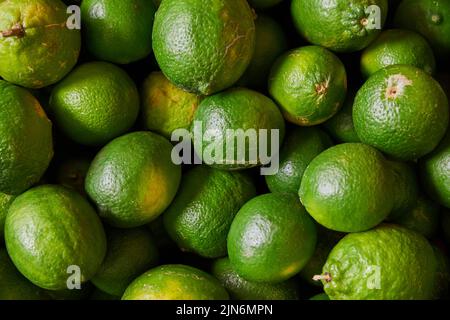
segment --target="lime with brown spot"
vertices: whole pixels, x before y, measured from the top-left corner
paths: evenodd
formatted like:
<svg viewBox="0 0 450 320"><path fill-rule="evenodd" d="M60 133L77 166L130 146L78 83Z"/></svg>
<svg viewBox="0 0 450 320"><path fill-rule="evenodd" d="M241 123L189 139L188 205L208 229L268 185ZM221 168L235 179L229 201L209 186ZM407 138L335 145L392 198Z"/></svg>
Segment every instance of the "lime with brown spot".
<svg viewBox="0 0 450 320"><path fill-rule="evenodd" d="M280 57L273 66L269 79L269 91L271 95L281 108L285 118L289 121L295 124L305 126L311 126L319 124L326 121L336 114L343 104L346 95L347 87L347 78L345 68L339 58L325 48L317 46L307 46L292 50Z"/></svg>
<svg viewBox="0 0 450 320"><path fill-rule="evenodd" d="M355 129L361 141L377 148L387 154L403 160L413 160L421 157L434 150L447 131L449 120L449 107L446 95L437 81L424 71L416 67L405 65L393 65L380 70L371 76L359 90L355 99L353 114Z"/></svg>
<svg viewBox="0 0 450 320"><path fill-rule="evenodd" d="M66 12L68 7L59 0L12 0L8 1L0 1L0 57L0 76L9 82L30 88L41 88L55 83L62 79L74 66L78 60L81 44L80 30L66 26L70 16Z"/></svg>

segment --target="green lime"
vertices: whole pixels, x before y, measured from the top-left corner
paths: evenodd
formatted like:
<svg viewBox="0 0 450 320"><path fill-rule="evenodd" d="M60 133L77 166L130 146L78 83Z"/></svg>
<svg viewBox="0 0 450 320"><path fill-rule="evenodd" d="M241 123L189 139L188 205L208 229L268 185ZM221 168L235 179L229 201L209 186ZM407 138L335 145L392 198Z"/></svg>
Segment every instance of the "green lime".
<svg viewBox="0 0 450 320"><path fill-rule="evenodd" d="M327 130L334 139L340 142L344 143L361 142L355 130L352 116L354 99L356 94L356 90L351 89L348 93L342 108L330 119L323 124Z"/></svg>
<svg viewBox="0 0 450 320"><path fill-rule="evenodd" d="M50 109L57 124L64 133L73 140L81 144L90 145L103 145L112 139L124 133L134 124L139 112L139 93L134 83L127 73L115 65L104 62L92 62L81 65L73 71L53 89L50 99Z"/></svg>
<svg viewBox="0 0 450 320"><path fill-rule="evenodd" d="M419 234L402 227L394 225L382 225L369 231L358 233L353 233L346 236L334 247L328 258L323 270L322 280L326 294L333 300L391 300L432 299L436 284L435 281L437 266L435 255L432 247L424 237Z"/></svg>
<svg viewBox="0 0 450 320"><path fill-rule="evenodd" d="M315 295L308 300L330 300L330 299L327 294L323 293L322 293Z"/></svg>
<svg viewBox="0 0 450 320"><path fill-rule="evenodd" d="M275 284L260 282L255 282L247 281L236 273L232 268L228 258L222 258L214 261L212 268L212 273L221 283L227 290L233 300L298 300L299 298L296 286L293 280L290 280Z"/></svg>
<svg viewBox="0 0 450 320"><path fill-rule="evenodd" d="M242 76L249 64L254 51L255 35L254 15L246 0L210 0L206 2L202 0L163 0L156 14L153 32L153 47L156 59L163 73L177 86L189 91L204 95L209 95L230 87Z"/></svg>
<svg viewBox="0 0 450 320"><path fill-rule="evenodd" d="M388 10L388 0L341 0L327 1L305 0L292 0L291 11L294 22L298 30L305 39L314 44L323 46L337 52L351 52L360 50L368 46L376 37L380 32L385 22Z"/></svg>
<svg viewBox="0 0 450 320"><path fill-rule="evenodd" d="M329 148L316 157L305 170L299 192L300 199L308 212L319 224L335 231L348 232L359 232L372 228L384 220L394 207L393 184L393 174L386 160L380 152L369 146L358 143L346 143Z"/></svg>
<svg viewBox="0 0 450 320"><path fill-rule="evenodd" d="M265 9L270 8L282 2L284 0L248 0L249 4L254 8L259 9Z"/></svg>
<svg viewBox="0 0 450 320"><path fill-rule="evenodd" d="M306 168L313 159L327 148L332 146L332 142L328 135L318 127L296 127L290 131L287 135L280 151L279 160L279 169L277 173L273 175L268 175L264 177L271 192L291 192L297 195L303 175Z"/></svg>
<svg viewBox="0 0 450 320"><path fill-rule="evenodd" d="M58 166L57 171L57 182L62 185L74 189L82 195L86 194L84 186L85 184L85 178L87 174L91 161L91 159L86 157L76 156L78 157L71 157L66 159Z"/></svg>
<svg viewBox="0 0 450 320"><path fill-rule="evenodd" d="M432 151L438 144L447 130L449 119L449 108L447 98L439 83L428 74L422 70L412 66L402 65L393 65L380 70L371 76L359 90L355 99L353 114L353 118L356 131L362 142L373 146L385 153L400 159L407 160L416 159Z"/></svg>
<svg viewBox="0 0 450 320"><path fill-rule="evenodd" d="M197 155L201 156L204 163L220 169L244 169L263 164L264 157L271 158L278 152L278 147L284 138L285 124L282 116L276 104L269 98L258 92L243 88L234 88L205 98L201 103L194 116L194 122L191 128L191 133L194 139L194 147ZM265 138L267 143L260 142Z"/></svg>
<svg viewBox="0 0 450 320"><path fill-rule="evenodd" d="M0 192L0 244L2 244L4 240L4 227L7 213L10 205L14 199L14 196L8 195Z"/></svg>
<svg viewBox="0 0 450 320"><path fill-rule="evenodd" d="M87 48L89 52L99 59L121 64L125 64L142 59L149 55L152 50L152 31L154 16L156 9L152 1L144 0L127 0L115 1L93 0L83 0L81 6L81 12L82 28Z"/></svg>
<svg viewBox="0 0 450 320"><path fill-rule="evenodd" d="M416 199L415 205L408 211L396 219L393 220L394 222L403 226L409 229L417 232L428 238L430 238L435 235L438 228L440 217L440 207L436 203L429 200L425 196L421 196Z"/></svg>
<svg viewBox="0 0 450 320"><path fill-rule="evenodd" d="M141 101L143 122L147 128L164 136L169 139L175 129L189 129L195 113L202 98L201 97L178 88L174 85L160 72L153 72L145 80L141 90Z"/></svg>
<svg viewBox="0 0 450 320"><path fill-rule="evenodd" d="M318 46L307 46L289 51L278 59L272 68L269 78L269 91L271 95L280 106L286 119L293 123L304 126L310 126L319 124L326 121L336 114L343 104L345 98L347 87L347 80L346 71L344 66L337 56L326 49Z"/></svg>
<svg viewBox="0 0 450 320"><path fill-rule="evenodd" d="M148 229L142 228L137 228L133 229L106 229L107 241L107 254L100 268L96 274L91 280L94 285L101 290L113 296L121 296L129 284L138 276L150 268L155 266L158 260L158 251Z"/></svg>
<svg viewBox="0 0 450 320"><path fill-rule="evenodd" d="M314 276L321 273L323 267L326 262L328 256L332 249L337 243L344 235L343 233L334 232L334 231L324 228L319 225L317 229L317 242L316 247L314 253L307 263L302 269L299 274L301 278L311 285L318 286L322 286L322 282L314 281L313 278Z"/></svg>
<svg viewBox="0 0 450 320"><path fill-rule="evenodd" d="M228 300L228 294L226 291L215 278L203 271L189 266L181 265L164 265L153 269L145 273L132 282L123 295L122 300Z"/></svg>
<svg viewBox="0 0 450 320"><path fill-rule="evenodd" d="M419 184L415 166L411 163L389 160L388 162L394 176L392 187L392 190L396 190L393 194L394 198L394 206L388 218L389 219L395 220L402 216L411 212L417 205L417 200L419 196Z"/></svg>
<svg viewBox="0 0 450 320"><path fill-rule="evenodd" d="M428 194L434 199L444 206L450 209L450 129L444 138L433 152L420 160L421 179Z"/></svg>
<svg viewBox="0 0 450 320"><path fill-rule="evenodd" d="M97 205L101 216L109 223L114 226L128 228L140 226L150 222L160 215L172 201L177 191L181 176L181 168L173 163L171 157L172 144L160 135L149 132L135 132L115 139L103 148L97 155L90 166L85 183L86 192Z"/></svg>
<svg viewBox="0 0 450 320"><path fill-rule="evenodd" d="M41 88L56 83L66 75L77 62L81 44L80 30L72 29L67 26L69 16L66 12L66 5L58 0L11 0L7 1L0 1L0 57L0 77L12 83L31 88Z"/></svg>
<svg viewBox="0 0 450 320"><path fill-rule="evenodd" d="M46 170L53 156L52 125L39 103L29 92L22 88L13 85L5 81L0 80L0 171L0 192L8 194L18 194L24 191L34 184L38 182Z"/></svg>
<svg viewBox="0 0 450 320"><path fill-rule="evenodd" d="M21 273L35 284L43 288L53 290L67 289L71 274L76 282L77 273L81 283L90 280L98 270L106 253L106 241L103 227L96 213L87 201L77 193L64 187L49 185L44 185L29 190L16 198L10 206L5 225L5 236L6 246L12 260Z"/></svg>
<svg viewBox="0 0 450 320"><path fill-rule="evenodd" d="M286 193L260 195L249 201L240 209L231 226L228 236L228 252L232 267L240 276L249 281L277 283L290 278L299 272L313 255L316 243L316 228L313 221L300 203L295 195Z"/></svg>
<svg viewBox="0 0 450 320"><path fill-rule="evenodd" d="M361 70L363 75L367 78L379 70L391 65L402 64L414 66L421 69L430 74L434 74L436 63L433 51L427 41L419 34L408 30L396 29L384 30L377 39L368 47L363 52L361 58Z"/></svg>
<svg viewBox="0 0 450 320"><path fill-rule="evenodd" d="M45 300L49 299L44 290L34 285L21 275L10 259L5 249L0 248L0 300Z"/></svg>
<svg viewBox="0 0 450 320"><path fill-rule="evenodd" d="M227 252L227 236L232 222L239 209L249 200L256 195L256 190L250 178L239 172L222 171L204 166L197 166L184 175L178 194L164 214L164 226L171 237L183 251L194 252L204 257L213 258L224 256Z"/></svg>
<svg viewBox="0 0 450 320"><path fill-rule="evenodd" d="M447 57L450 52L450 37L448 36L450 32L450 19L448 18L450 14L450 2L447 0L437 0L433 1L427 0L403 0L397 9L395 18L395 22L397 26L415 31L423 35L428 40L435 51L435 53L443 57Z"/></svg>
<svg viewBox="0 0 450 320"><path fill-rule="evenodd" d="M255 23L256 32L255 37L255 49L253 57L245 73L240 79L238 83L239 85L257 88L265 88L267 85L267 80L272 66L275 61L287 48L287 40L283 30L277 21L269 16L259 13Z"/></svg>

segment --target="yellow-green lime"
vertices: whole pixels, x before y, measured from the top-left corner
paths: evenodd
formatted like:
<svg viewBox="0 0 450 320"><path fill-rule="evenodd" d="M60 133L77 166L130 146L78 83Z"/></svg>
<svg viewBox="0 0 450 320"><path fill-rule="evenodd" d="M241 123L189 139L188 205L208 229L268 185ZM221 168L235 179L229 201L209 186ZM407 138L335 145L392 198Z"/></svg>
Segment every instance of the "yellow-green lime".
<svg viewBox="0 0 450 320"><path fill-rule="evenodd" d="M323 269L322 280L326 294L333 300L413 300L432 299L435 292L437 264L433 248L423 236L400 226L384 224L374 229L364 232L348 234L333 248Z"/></svg>
<svg viewBox="0 0 450 320"><path fill-rule="evenodd" d="M168 80L162 72L153 72L145 80L141 89L141 96L142 116L144 124L147 128L164 136L169 139L175 129L189 129L196 111L201 101L202 97L192 93L183 90L177 87Z"/></svg>
<svg viewBox="0 0 450 320"><path fill-rule="evenodd" d="M71 22L67 13L67 6L59 0L10 0L8 1L0 1L0 57L0 76L9 82L30 88L41 88L55 83L62 79L74 66L77 62L81 44L80 30L68 27L67 23Z"/></svg>
<svg viewBox="0 0 450 320"><path fill-rule="evenodd" d="M153 269L145 273L132 282L123 295L121 300L227 300L229 296L226 290L220 285L219 281L209 274L196 268L184 265L164 265Z"/></svg>
<svg viewBox="0 0 450 320"><path fill-rule="evenodd" d="M15 265L23 275L35 284L45 289L56 290L66 289L69 276L78 271L82 283L91 279L97 272L102 262L106 252L106 240L104 230L99 218L87 200L73 190L54 185L44 185L29 190L17 197L10 206L5 225L5 239L8 252Z"/></svg>
<svg viewBox="0 0 450 320"><path fill-rule="evenodd" d="M105 146L95 157L87 173L85 184L85 190L98 207L100 216L113 226L127 228L137 227L148 223L157 218L169 205L177 192L181 176L181 168L173 163L171 157L172 146L170 142L161 136L150 132L134 132L115 139Z"/></svg>

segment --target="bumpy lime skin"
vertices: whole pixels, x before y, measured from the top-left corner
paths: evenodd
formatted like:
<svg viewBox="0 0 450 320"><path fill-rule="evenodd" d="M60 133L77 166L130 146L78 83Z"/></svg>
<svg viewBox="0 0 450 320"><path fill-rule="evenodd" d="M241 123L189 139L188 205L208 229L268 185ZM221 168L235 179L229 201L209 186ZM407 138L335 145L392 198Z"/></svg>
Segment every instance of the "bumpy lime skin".
<svg viewBox="0 0 450 320"><path fill-rule="evenodd" d="M419 34L408 30L396 29L384 30L380 35L370 46L365 49L361 56L361 70L363 75L367 78L374 73L379 70L390 65L402 64L411 65L420 68L430 74L435 74L436 63L433 51L426 39Z"/></svg>
<svg viewBox="0 0 450 320"><path fill-rule="evenodd" d="M361 142L355 130L352 116L354 99L356 95L356 90L352 89L347 93L347 95L342 108L330 119L323 124L326 129L335 140L342 143L352 143Z"/></svg>
<svg viewBox="0 0 450 320"><path fill-rule="evenodd" d="M118 136L125 133L135 122L139 112L139 94L135 84L125 71L111 63L103 62L91 62L79 66L73 71L53 89L50 99L50 112L53 116L58 127L71 139L81 144L93 146L101 146Z"/></svg>
<svg viewBox="0 0 450 320"><path fill-rule="evenodd" d="M315 127L296 127L288 134L280 151L279 160L279 169L277 173L273 175L267 175L265 179L268 187L271 192L288 192L297 194L300 186L304 171L309 164L313 159L327 148L332 146L332 142L328 135L322 129Z"/></svg>
<svg viewBox="0 0 450 320"><path fill-rule="evenodd" d="M226 289L229 293L232 300L299 300L299 295L298 290L294 281L290 280L275 284L260 282L254 282L248 281L238 275L233 269L228 258L222 258L215 261L212 266L212 273Z"/></svg>
<svg viewBox="0 0 450 320"><path fill-rule="evenodd" d="M155 266L158 260L158 250L152 237L148 229L142 228L124 229L116 229L110 228L106 229L108 247L106 256L100 268L91 282L99 289L113 296L122 296L129 284L137 277L152 267Z"/></svg>
<svg viewBox="0 0 450 320"><path fill-rule="evenodd" d="M127 64L144 58L150 54L152 50L152 34L154 15L156 10L155 5L152 1L144 0L127 0L115 1L91 0L83 0L81 6L82 29L88 50L98 59L120 64Z"/></svg>
<svg viewBox="0 0 450 320"><path fill-rule="evenodd" d="M186 265L164 265L153 269L145 273L132 282L123 295L121 300L228 300L229 296L227 292L214 277L203 271Z"/></svg>
<svg viewBox="0 0 450 320"><path fill-rule="evenodd" d="M11 0L0 2L0 33L9 30L13 27L19 25L24 29L24 36L0 37L0 76L9 82L29 88L42 88L58 82L72 69L78 60L81 44L81 37L80 30L74 29L69 29L66 25L69 16L66 12L66 6L60 0Z"/></svg>
<svg viewBox="0 0 450 320"><path fill-rule="evenodd" d="M450 52L450 38L448 35L450 31L450 20L448 16L450 12L450 2L443 0L435 1L413 0L403 0L397 9L395 17L395 23L398 27L415 31L423 35L431 45L435 51L435 53L445 59Z"/></svg>
<svg viewBox="0 0 450 320"><path fill-rule="evenodd" d="M324 122L336 114L343 104L347 90L347 77L345 68L339 58L325 48L317 46L307 46L292 50L277 59L271 71L269 78L269 91L271 95L281 108L284 116L288 121L298 125L307 126L313 126Z"/></svg>
<svg viewBox="0 0 450 320"><path fill-rule="evenodd" d="M130 228L141 226L154 220L169 206L177 191L181 178L181 168L173 163L171 158L172 144L162 136L149 132L134 132L115 139L103 148L94 159L86 177L85 187L88 194L98 207L99 213L108 223L115 227Z"/></svg>
<svg viewBox="0 0 450 320"><path fill-rule="evenodd" d="M446 95L438 82L422 70L412 66L404 65L394 65L380 70L371 76L360 89L356 95L353 112L353 118L356 131L362 142L373 146L385 153L401 160L414 160L423 156L432 151L438 144L445 134L449 121L449 107Z"/></svg>
<svg viewBox="0 0 450 320"><path fill-rule="evenodd" d="M228 235L228 254L232 267L240 276L249 281L277 283L288 279L297 274L313 255L317 237L315 224L298 200L295 195L278 193L261 195L246 203L237 214L233 222Z"/></svg>
<svg viewBox="0 0 450 320"><path fill-rule="evenodd" d="M0 80L0 130L1 134L0 141L0 192L8 194L17 194L21 193L39 181L48 167L53 155L52 125L38 101L26 90L5 81Z"/></svg>
<svg viewBox="0 0 450 320"><path fill-rule="evenodd" d="M249 177L242 173L223 171L203 166L198 166L185 174L179 191L172 203L163 215L165 228L171 237L183 251L189 251L208 258L214 258L226 255L227 251L227 236L232 222L239 209L249 200L256 195L255 187Z"/></svg>
<svg viewBox="0 0 450 320"><path fill-rule="evenodd" d="M444 138L433 152L421 159L419 163L420 165L421 179L425 187L425 189L431 197L445 207L450 208L450 129Z"/></svg>
<svg viewBox="0 0 450 320"><path fill-rule="evenodd" d="M0 249L0 300L45 300L49 299L44 290L34 285L21 275L10 259L5 249Z"/></svg>
<svg viewBox="0 0 450 320"><path fill-rule="evenodd" d="M378 21L382 28L386 20L388 9L388 0L342 0L332 1L300 0L293 0L291 6L291 11L294 22L300 34L310 42L314 44L323 46L337 52L351 52L358 51L366 47L374 40L381 30L373 26L373 23ZM379 7L380 11L380 17L376 14L371 14L367 11L371 5L375 5Z"/></svg>
<svg viewBox="0 0 450 320"><path fill-rule="evenodd" d="M261 136L265 134L262 130L267 130L267 143L266 150L267 156L273 156L276 154L271 154L272 145L277 143L280 147L285 135L285 123L282 115L276 104L269 98L259 92L244 88L233 88L205 98L200 104L194 116L194 122L191 128L191 134L196 141L200 138L196 136L195 125L200 123L203 130L203 137L200 137L202 145L202 149L194 142L194 147L197 155L200 155L202 150L204 156L212 155L214 163L205 162L215 168L227 170L246 169L260 165L260 154L263 149L259 143ZM256 153L257 159L250 159L252 145L248 143L248 138L244 148L240 148L235 138L234 140L234 154L227 157L227 148L230 144L227 145L227 138L232 138L227 131L233 130L242 130L245 132L249 130L256 130L257 146ZM272 130L278 130L279 141L272 141ZM216 155L215 150L222 150L222 155ZM242 159L239 154L245 155L245 159ZM204 138L209 135L208 139ZM276 152L280 151L275 148Z"/></svg>
<svg viewBox="0 0 450 320"><path fill-rule="evenodd" d="M348 143L338 145L327 149L315 158L306 169L300 186L299 195L301 201L310 215L321 225L336 231L347 232L358 232L370 229L382 222L389 214L394 207L393 176L391 170L382 154L372 147L359 143Z"/></svg>
<svg viewBox="0 0 450 320"><path fill-rule="evenodd" d="M323 269L323 274L328 273L331 278L329 282L323 280L325 292L332 300L413 300L432 299L434 296L437 265L433 249L426 239L419 234L399 226L385 224L366 232L348 234L333 248Z"/></svg>
<svg viewBox="0 0 450 320"><path fill-rule="evenodd" d="M162 71L171 82L185 90L204 95L209 95L230 87L243 75L251 60L254 51L255 39L255 32L254 15L246 0L211 0L206 2L201 0L164 0L156 13L153 31L153 48L155 56Z"/></svg>
<svg viewBox="0 0 450 320"><path fill-rule="evenodd" d="M10 206L5 225L5 239L8 252L15 265L23 275L36 285L49 290L61 290L67 288L68 268L73 265L80 267L82 283L91 279L97 272L106 253L106 239L102 223L89 202L75 191L54 185L44 185L29 190L16 198Z"/></svg>

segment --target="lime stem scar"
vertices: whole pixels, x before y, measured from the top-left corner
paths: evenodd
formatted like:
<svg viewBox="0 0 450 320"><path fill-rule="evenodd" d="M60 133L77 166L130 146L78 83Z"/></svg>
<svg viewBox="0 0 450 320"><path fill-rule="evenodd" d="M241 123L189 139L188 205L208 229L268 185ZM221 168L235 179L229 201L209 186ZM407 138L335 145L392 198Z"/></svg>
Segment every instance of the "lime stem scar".
<svg viewBox="0 0 450 320"><path fill-rule="evenodd" d="M314 275L312 279L315 281L319 281L324 280L328 283L332 281L332 277L330 273L326 272L322 275Z"/></svg>
<svg viewBox="0 0 450 320"><path fill-rule="evenodd" d="M25 30L21 24L15 24L11 29L3 31L1 31L1 35L4 37L11 37L15 36L19 38L23 37L25 34Z"/></svg>

